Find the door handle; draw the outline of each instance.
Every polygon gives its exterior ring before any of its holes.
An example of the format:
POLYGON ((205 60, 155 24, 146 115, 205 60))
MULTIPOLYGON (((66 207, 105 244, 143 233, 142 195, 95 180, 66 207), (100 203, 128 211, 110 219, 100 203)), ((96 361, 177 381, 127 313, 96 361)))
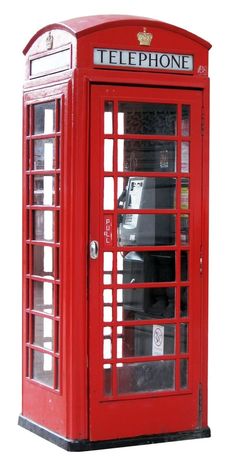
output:
POLYGON ((98 241, 94 240, 90 242, 90 258, 92 259, 96 259, 98 258, 99 250, 99 245, 98 241))

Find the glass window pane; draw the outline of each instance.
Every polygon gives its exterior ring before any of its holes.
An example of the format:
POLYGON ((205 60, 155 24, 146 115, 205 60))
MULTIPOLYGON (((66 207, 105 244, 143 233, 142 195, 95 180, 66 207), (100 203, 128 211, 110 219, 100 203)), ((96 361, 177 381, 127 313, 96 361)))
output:
POLYGON ((127 214, 123 215, 119 215, 118 228, 118 246, 142 245, 147 246, 175 245, 175 229, 176 217, 175 215, 161 214, 127 214))
POLYGON ((180 352, 183 353, 187 353, 188 351, 188 324, 184 324, 184 323, 180 325, 180 352))
POLYGON ((104 303, 108 303, 111 304, 113 299, 112 292, 112 290, 110 289, 105 289, 103 292, 103 299, 104 303))
POLYGON ((128 134, 126 133, 135 134, 170 135, 175 135, 177 130, 177 105, 173 104, 167 104, 132 102, 120 102, 118 108, 119 113, 123 114, 123 117, 119 116, 118 133, 121 134, 128 134))
POLYGON ((103 205, 103 209, 106 210, 110 210, 114 209, 114 179, 111 177, 105 177, 104 180, 104 188, 103 205))
POLYGON ((104 113, 104 133, 107 134, 112 134, 113 132, 113 102, 105 102, 104 113))
POLYGON ((112 365, 110 364, 104 364, 103 367, 104 386, 104 395, 107 396, 111 396, 112 394, 112 365))
POLYGON ((190 132, 190 105, 183 105, 182 108, 182 136, 189 136, 190 132))
POLYGON ((127 289, 117 289, 118 316, 117 320, 120 321, 146 320, 150 319, 173 318, 175 315, 175 288, 169 287, 163 288, 149 288, 127 289))
POLYGON ((188 142, 182 142, 181 145, 181 172, 184 173, 188 173, 189 171, 189 155, 190 143, 188 142))
POLYGON ((54 278, 53 277, 53 254, 54 252, 52 247, 44 246, 38 246, 34 245, 33 248, 33 274, 37 276, 54 278))
POLYGON ((103 358, 106 359, 111 359, 112 357, 112 344, 111 337, 104 337, 103 342, 103 358))
POLYGON ((187 178, 185 178, 181 180, 181 209, 188 209, 189 207, 189 179, 187 178))
POLYGON ((104 252, 103 257, 103 268, 104 272, 107 271, 112 271, 113 263, 113 253, 111 252, 104 252))
POLYGON ((113 258, 113 253, 111 252, 104 252, 103 257, 103 278, 104 284, 111 284, 112 282, 112 276, 113 258))
POLYGON ((105 139, 104 142, 104 171, 108 172, 112 172, 113 170, 113 140, 111 139, 105 139))
POLYGON ((128 171, 159 172, 176 172, 176 159, 177 143, 173 141, 142 140, 118 140, 118 171, 128 171))
POLYGON ((38 211, 33 211, 33 240, 46 241, 53 241, 54 239, 54 215, 53 211, 42 211, 36 210, 38 211))
POLYGON ((188 386, 188 360, 186 359, 181 359, 180 362, 180 388, 182 389, 186 389, 188 386))
POLYGON ((181 245, 188 245, 189 243, 189 216, 187 215, 181 215, 181 245))
POLYGON ((41 317, 34 315, 33 318, 33 327, 34 335, 33 344, 42 347, 46 349, 52 350, 53 348, 53 323, 52 319, 41 317))
POLYGON ((180 313, 181 317, 187 317, 188 315, 188 306, 189 292, 189 288, 187 287, 181 287, 181 291, 180 306, 180 313))
POLYGON ((36 170, 51 170, 55 168, 55 160, 54 143, 54 139, 45 139, 43 140, 35 140, 34 143, 34 150, 33 169, 36 170))
POLYGON ((133 209, 171 209, 175 208, 176 186, 176 178, 134 177, 120 177, 118 180, 117 196, 118 204, 118 208, 133 209))
POLYGON ((42 353, 37 351, 33 351, 33 371, 32 376, 35 380, 48 386, 53 387, 54 370, 53 361, 53 357, 50 355, 46 353, 42 353))
POLYGON ((55 196, 54 181, 54 176, 48 175, 35 175, 33 178, 33 182, 34 196, 33 203, 36 205, 54 205, 54 199, 55 201, 54 194, 55 196))
POLYGON ((118 345, 120 340, 120 345, 117 349, 117 358, 128 357, 147 356, 151 356, 173 354, 175 353, 175 325, 140 325, 142 326, 128 327, 127 326, 121 327, 123 332, 119 335, 117 330, 118 338, 118 345))
POLYGON ((138 363, 122 363, 116 365, 118 385, 118 393, 121 394, 137 393, 142 392, 151 392, 173 390, 175 389, 175 361, 171 360, 162 361, 157 361, 138 363))
POLYGON ((112 306, 107 306, 107 305, 103 307, 103 322, 111 322, 112 320, 112 306))
POLYGON ((112 282, 112 275, 110 274, 105 273, 104 275, 103 273, 103 281, 104 285, 110 285, 112 282))
POLYGON ((175 281, 175 251, 149 252, 138 252, 132 251, 127 253, 118 253, 117 262, 118 277, 117 280, 118 283, 132 283, 155 282, 166 282, 175 281))
POLYGON ((48 282, 41 282, 33 281, 33 309, 42 312, 50 314, 53 314, 54 304, 53 288, 53 284, 48 282))
POLYGON ((34 134, 46 134, 53 133, 55 130, 55 101, 50 102, 37 104, 34 105, 34 134))
POLYGON ((37 57, 31 61, 31 76, 39 76, 39 75, 52 73, 64 70, 71 68, 71 53, 70 49, 65 49, 45 56, 37 57))
POLYGON ((189 255, 187 251, 181 251, 181 281, 187 281, 189 277, 188 270, 189 265, 188 262, 188 257, 189 255))

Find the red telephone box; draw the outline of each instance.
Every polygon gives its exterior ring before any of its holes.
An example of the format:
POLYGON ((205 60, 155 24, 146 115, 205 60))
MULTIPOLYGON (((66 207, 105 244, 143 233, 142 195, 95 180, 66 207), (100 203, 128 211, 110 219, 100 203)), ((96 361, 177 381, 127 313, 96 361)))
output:
POLYGON ((23 409, 19 421, 20 425, 69 450, 79 451, 100 448, 211 436, 207 421, 207 372, 208 200, 208 52, 210 44, 189 32, 168 24, 144 18, 123 16, 95 16, 75 19, 47 26, 35 34, 24 50, 27 59, 24 94, 23 307, 23 409))

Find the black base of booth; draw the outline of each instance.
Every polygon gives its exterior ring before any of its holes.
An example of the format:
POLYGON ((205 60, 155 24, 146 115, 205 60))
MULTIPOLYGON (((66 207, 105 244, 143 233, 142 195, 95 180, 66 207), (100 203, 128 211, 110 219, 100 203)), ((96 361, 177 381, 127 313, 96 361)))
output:
POLYGON ((22 427, 57 445, 62 448, 68 451, 85 451, 101 449, 125 447, 126 446, 142 445, 149 444, 183 440, 187 440, 199 438, 205 438, 211 436, 210 428, 208 427, 191 431, 187 431, 172 433, 154 435, 133 437, 131 438, 117 439, 100 441, 78 440, 71 440, 63 437, 22 416, 19 416, 18 424, 22 427))

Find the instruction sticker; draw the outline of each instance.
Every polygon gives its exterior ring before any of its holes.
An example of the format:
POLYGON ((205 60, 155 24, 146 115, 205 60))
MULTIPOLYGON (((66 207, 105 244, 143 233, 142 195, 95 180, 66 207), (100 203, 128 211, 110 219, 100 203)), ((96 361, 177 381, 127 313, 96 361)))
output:
POLYGON ((159 355, 163 355, 164 353, 164 326, 162 325, 153 325, 153 329, 152 346, 152 355, 154 356, 159 355))
POLYGON ((104 218, 104 244, 107 248, 108 245, 108 247, 113 245, 113 219, 112 215, 105 215, 104 218))

